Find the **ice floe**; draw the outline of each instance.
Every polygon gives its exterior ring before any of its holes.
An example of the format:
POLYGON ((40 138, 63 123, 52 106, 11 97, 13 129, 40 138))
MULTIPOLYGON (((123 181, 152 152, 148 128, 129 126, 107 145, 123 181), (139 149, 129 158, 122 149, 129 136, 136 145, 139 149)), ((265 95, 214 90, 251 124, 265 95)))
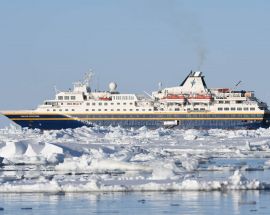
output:
POLYGON ((154 130, 143 127, 139 129, 127 129, 119 127, 86 127, 54 131, 46 131, 23 129, 12 126, 0 130, 0 192, 77 192, 100 191, 158 191, 199 190, 209 191, 216 190, 269 189, 269 185, 265 180, 270 174, 270 129, 246 130, 223 130, 217 129, 207 130, 183 130, 159 128, 154 130), (257 180, 252 173, 261 171, 257 180))

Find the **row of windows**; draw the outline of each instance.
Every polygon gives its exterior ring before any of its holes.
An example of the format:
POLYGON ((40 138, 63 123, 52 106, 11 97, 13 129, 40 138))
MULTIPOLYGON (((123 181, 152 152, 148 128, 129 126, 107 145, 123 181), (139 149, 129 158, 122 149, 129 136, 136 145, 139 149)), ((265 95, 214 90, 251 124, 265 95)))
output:
MULTIPOLYGON (((103 109, 105 110, 97 109, 90 109, 92 110, 88 109, 85 109, 85 111, 133 111, 133 109, 121 109, 123 110, 119 109, 114 110, 116 109, 103 109)), ((152 111, 152 109, 147 109, 149 110, 145 109, 140 109, 142 110, 138 109, 135 109, 135 111, 152 111)), ((58 111, 69 111, 69 109, 64 109, 66 110, 59 109, 58 111)), ((75 111, 75 109, 71 109, 71 111, 75 111)), ((48 113, 50 110, 51 109, 47 109, 48 113)), ((51 110, 53 111, 57 111, 56 109, 51 110)))
POLYGON ((223 103, 228 104, 231 102, 229 101, 218 101, 219 104, 225 104, 223 103))
POLYGON ((76 96, 58 96, 58 100, 70 100, 68 99, 72 100, 76 100, 76 96))
MULTIPOLYGON (((132 110, 137 111, 151 111, 154 109, 140 109, 142 110, 138 109, 121 109, 123 110, 119 109, 102 109, 104 110, 100 109, 85 109, 85 111, 134 111, 132 110)), ((205 111, 205 108, 194 108, 194 111, 205 111)), ((174 110, 176 111, 180 111, 180 109, 179 108, 175 108, 174 110)), ((164 111, 163 107, 162 109, 161 107, 160 111, 164 111)), ((189 108, 186 110, 190 111, 191 109, 189 108)), ((65 109, 65 111, 69 111, 69 109, 65 109)), ((174 109, 169 109, 169 111, 174 111, 172 110, 174 109)), ((64 111, 61 109, 59 109, 59 111, 64 111)), ((76 111, 73 109, 71 109, 71 111, 76 111)), ((50 111, 50 109, 47 109, 47 111, 50 111)), ((53 109, 53 111, 56 111, 56 109, 53 109)))
POLYGON ((204 111, 206 109, 204 108, 199 108, 201 109, 197 108, 194 108, 195 111, 200 111, 198 110, 204 111))
MULTIPOLYGON (((46 102, 43 104, 48 105, 56 106, 60 105, 64 105, 64 103, 50 102, 46 102)), ((66 105, 82 105, 82 103, 73 103, 67 102, 66 105)))
MULTIPOLYGON (((58 111, 65 111, 69 111, 69 109, 64 109, 66 110, 59 109, 58 111)), ((51 109, 47 109, 47 112, 51 111, 49 110, 51 109)), ((75 109, 71 109, 71 111, 75 111, 75 109)), ((57 111, 56 109, 51 110, 53 111, 57 111)))
MULTIPOLYGON (((113 105, 114 105, 116 104, 112 102, 113 103, 106 103, 108 102, 103 103, 101 102, 97 103, 93 102, 91 103, 87 102, 86 105, 88 106, 92 105, 93 106, 97 105, 96 104, 100 106, 104 105, 107 106, 108 104, 113 105)), ((131 102, 130 101, 129 105, 133 105, 135 103, 131 102)), ((126 105, 128 104, 125 102, 123 103, 122 104, 122 105, 126 105)), ((121 104, 122 103, 116 103, 117 105, 121 105, 121 104)))
MULTIPOLYGON (((195 108, 192 110, 197 111, 204 111, 207 109, 203 108, 195 108)), ((180 108, 177 108, 173 109, 169 108, 169 111, 174 111, 172 110, 179 111, 180 111, 180 108)), ((187 111, 191 111, 191 108, 187 108, 187 111)), ((161 108, 160 111, 164 111, 164 108, 161 108)))
MULTIPOLYGON (((219 104, 230 104, 230 101, 218 101, 219 104)), ((235 103, 237 104, 241 104, 244 102, 240 100, 236 100, 235 103)))
POLYGON ((134 96, 113 96, 113 99, 116 100, 134 100, 134 96))
MULTIPOLYGON (((81 103, 67 103, 67 105, 81 105, 81 103)), ((61 105, 64 105, 62 102, 61 105)))
MULTIPOLYGON (((145 109, 140 109, 142 110, 138 109, 133 109, 135 110, 131 109, 121 109, 123 110, 119 109, 116 109, 116 111, 152 111, 152 109, 147 109, 149 110, 145 109)), ((111 111, 115 111, 115 109, 104 109, 103 111, 111 111)), ((97 109, 97 110, 96 109, 92 109, 91 111, 97 111, 102 111, 101 109, 97 109)), ((85 111, 90 111, 90 110, 89 109, 85 109, 85 111)))
POLYGON ((246 108, 236 107, 238 108, 233 107, 229 108, 230 107, 226 107, 224 108, 220 107, 219 106, 218 111, 224 111, 222 110, 226 111, 230 111, 229 110, 233 111, 237 110, 238 111, 242 111, 242 110, 247 111, 251 110, 249 111, 255 111, 255 108, 251 108, 245 107, 246 108))
MULTIPOLYGON (((219 106, 218 111, 236 111, 255 111, 255 108, 242 108, 240 107, 236 108, 234 107, 230 108, 226 107, 224 108, 220 107, 219 106)), ((104 110, 98 109, 85 109, 85 111, 117 111, 133 111, 133 109, 102 109, 104 110)), ((205 111, 205 108, 195 108, 192 110, 197 111, 205 111)), ((152 111, 152 109, 141 109, 141 111, 152 111)), ((178 108, 173 109, 176 111, 180 111, 180 109, 178 108)), ((134 109, 134 111, 140 111, 140 109, 134 109)), ((191 109, 189 108, 187 108, 187 111, 191 111, 191 109)), ((162 109, 161 107, 160 111, 164 111, 163 107, 162 109)), ((69 109, 65 109, 64 111, 69 111, 69 109)), ((76 111, 73 109, 71 109, 71 111, 76 111)), ((50 109, 47 109, 47 111, 50 111, 50 109)), ((56 109, 53 109, 53 111, 56 111, 56 109)), ((59 111, 62 111, 62 109, 59 109, 59 111)), ((172 109, 168 109, 171 111, 172 111, 172 109)))

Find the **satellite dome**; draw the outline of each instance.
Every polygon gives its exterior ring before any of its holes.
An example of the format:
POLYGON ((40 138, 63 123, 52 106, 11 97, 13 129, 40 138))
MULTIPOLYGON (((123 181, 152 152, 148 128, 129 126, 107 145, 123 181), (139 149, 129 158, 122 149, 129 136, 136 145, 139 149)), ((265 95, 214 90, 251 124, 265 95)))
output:
POLYGON ((114 82, 111 82, 109 85, 110 92, 114 92, 116 90, 117 86, 118 85, 114 82))

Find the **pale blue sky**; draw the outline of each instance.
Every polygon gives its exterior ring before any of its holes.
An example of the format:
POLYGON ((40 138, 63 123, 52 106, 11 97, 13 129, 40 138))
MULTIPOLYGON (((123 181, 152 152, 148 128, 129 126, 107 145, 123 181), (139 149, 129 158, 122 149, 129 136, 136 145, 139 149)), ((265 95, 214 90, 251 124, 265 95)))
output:
MULTIPOLYGON (((34 1, 24 0, 0 0, 0 88, 0 110, 34 108, 45 99, 54 97, 54 85, 59 89, 68 89, 73 81, 81 79, 83 75, 90 67, 96 72, 96 78, 93 84, 94 88, 106 89, 109 82, 113 80, 117 82, 121 92, 139 92, 156 90, 158 81, 162 81, 164 86, 178 85, 190 70, 200 68, 205 74, 207 83, 211 87, 230 87, 242 79, 241 89, 255 90, 258 97, 270 104, 270 88, 269 84, 270 74, 270 0, 228 0, 224 1, 212 0, 107 0, 58 0, 34 1)), ((1 118, 1 126, 8 121, 1 118)))

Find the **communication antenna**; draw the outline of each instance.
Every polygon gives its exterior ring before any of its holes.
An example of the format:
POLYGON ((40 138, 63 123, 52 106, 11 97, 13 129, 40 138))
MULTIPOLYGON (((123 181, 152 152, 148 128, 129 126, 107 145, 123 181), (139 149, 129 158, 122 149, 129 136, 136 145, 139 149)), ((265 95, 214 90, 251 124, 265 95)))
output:
POLYGON ((56 85, 54 86, 55 94, 59 94, 57 93, 61 92, 57 89, 56 85))
POLYGON ((237 87, 242 81, 241 80, 234 86, 237 87))
POLYGON ((99 91, 99 76, 97 76, 97 91, 99 91))
POLYGON ((160 82, 158 83, 159 91, 163 90, 162 89, 162 82, 160 82))
POLYGON ((233 90, 239 85, 241 85, 239 84, 243 82, 241 81, 242 80, 238 81, 232 89, 233 90))
POLYGON ((85 73, 85 75, 83 83, 84 85, 89 86, 91 80, 94 75, 94 73, 92 69, 90 69, 88 73, 85 73))
POLYGON ((152 99, 154 99, 154 97, 147 92, 145 91, 143 91, 144 93, 152 99))

